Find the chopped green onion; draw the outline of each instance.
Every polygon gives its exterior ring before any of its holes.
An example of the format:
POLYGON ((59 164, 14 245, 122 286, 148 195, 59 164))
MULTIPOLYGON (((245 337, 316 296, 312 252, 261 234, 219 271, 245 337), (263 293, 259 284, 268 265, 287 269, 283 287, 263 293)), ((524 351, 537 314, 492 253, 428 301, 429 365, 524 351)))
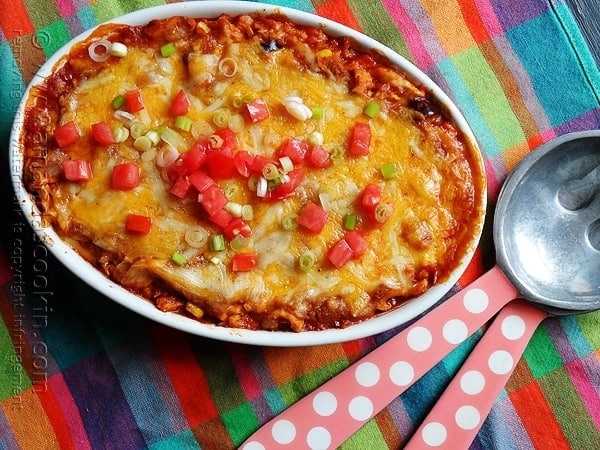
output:
POLYGON ((186 230, 184 237, 187 244, 194 248, 201 248, 207 243, 208 239, 208 232, 203 228, 195 228, 186 230))
POLYGON ((175 127, 180 129, 183 131, 189 132, 191 129, 193 123, 192 119, 191 119, 186 116, 178 116, 175 121, 175 127))
POLYGON ((294 165, 292 161, 289 156, 284 156, 278 159, 281 165, 283 172, 287 173, 294 169, 294 165))
POLYGON ((301 271, 307 273, 311 271, 314 265, 315 261, 314 257, 309 253, 303 253, 303 254, 299 256, 298 261, 299 267, 301 271))
POLYGON ((230 201, 225 205, 224 209, 229 212, 232 216, 237 217, 241 217, 243 212, 243 207, 244 206, 239 203, 230 201))
POLYGON ((232 100, 232 104, 234 107, 235 108, 240 108, 244 103, 243 96, 241 93, 237 92, 233 94, 232 100))
POLYGON ((265 197, 267 192, 268 184, 267 180, 263 177, 258 177, 256 187, 256 195, 261 198, 265 197))
POLYGON ((150 139, 145 136, 141 136, 134 140, 133 146, 136 150, 144 152, 148 150, 152 147, 152 143, 150 139))
POLYGON ((309 135, 308 140, 309 144, 314 145, 323 145, 324 141, 324 138, 322 133, 318 131, 314 131, 309 135))
POLYGON ((343 160, 345 156, 345 152, 344 148, 340 145, 338 144, 334 144, 329 151, 330 155, 330 158, 333 163, 339 163, 343 160))
POLYGON ((139 121, 134 121, 130 126, 130 133, 132 137, 132 138, 136 139, 143 135, 146 132, 147 128, 145 124, 143 122, 139 121))
POLYGON ((259 176, 255 174, 252 174, 248 179, 247 184, 249 189, 254 192, 255 191, 257 190, 259 176))
POLYGON ((238 133, 243 131, 245 125, 245 121, 244 117, 240 114, 234 114, 229 117, 227 127, 232 131, 238 133))
POLYGON ((121 126, 117 126, 112 129, 115 140, 116 143, 124 142, 128 138, 130 133, 128 129, 124 127, 121 126))
POLYGON ((287 216, 283 218, 281 223, 284 230, 288 231, 292 231, 296 229, 297 225, 297 216, 293 215, 289 216, 287 216))
POLYGON ((374 212, 375 220, 380 223, 387 221, 390 217, 392 215, 393 209, 392 205, 388 202, 382 202, 377 205, 374 212))
POLYGON ((182 136, 176 131, 166 126, 161 135, 161 140, 174 147, 179 148, 185 146, 186 143, 182 136))
POLYGON ((178 252, 174 252, 171 257, 171 260, 178 265, 182 265, 185 264, 186 260, 186 257, 182 254, 178 252))
POLYGON ((148 130, 150 131, 146 132, 144 136, 145 136, 151 141, 153 145, 157 145, 160 141, 160 135, 158 131, 154 130, 148 130))
POLYGON ((242 206, 242 218, 245 220, 249 221, 254 219, 254 211, 252 205, 248 204, 246 204, 242 206))
POLYGON ((225 128, 228 126, 230 115, 229 111, 225 109, 221 108, 215 111, 212 118, 214 124, 221 128, 225 128))
POLYGON ((223 187, 223 191, 227 199, 231 201, 233 199, 237 196, 240 191, 240 187, 238 183, 236 182, 229 182, 223 187))
POLYGON ((167 57, 172 55, 176 52, 176 48, 174 44, 170 42, 171 43, 164 44, 160 49, 161 54, 163 57, 167 57))
POLYGON ((373 118, 378 114, 380 110, 380 106, 375 100, 371 100, 366 106, 364 110, 364 113, 368 116, 372 118, 373 118))
POLYGON ((230 246, 232 250, 237 251, 243 250, 247 245, 249 241, 249 238, 246 238, 238 234, 230 241, 230 246))
POLYGON ((110 54, 113 56, 120 57, 124 57, 127 55, 128 49, 126 45, 122 43, 118 42, 113 42, 110 49, 110 54))
POLYGON ((243 103, 249 103, 256 99, 257 98, 256 94, 252 93, 247 93, 243 95, 242 99, 243 103))
POLYGON ((204 316, 204 312, 201 308, 194 304, 190 302, 187 302, 184 309, 194 316, 199 319, 203 317, 204 316))
POLYGON ((213 134, 214 130, 212 126, 207 122, 203 120, 198 120, 193 123, 191 130, 192 135, 195 139, 199 139, 201 135, 202 136, 209 136, 213 134))
POLYGON ((112 106, 114 109, 118 109, 122 107, 124 105, 125 101, 125 100, 124 96, 120 95, 117 95, 112 101, 112 106))
POLYGON ((320 106, 316 106, 311 108, 312 112, 312 118, 318 120, 323 119, 324 115, 324 108, 320 106))
POLYGON ((395 178, 396 176, 396 168, 394 163, 388 163, 381 166, 381 172, 384 179, 388 179, 395 178))
POLYGON ((353 230, 356 228, 357 222, 357 218, 356 214, 347 214, 344 219, 344 228, 348 230, 353 230))
POLYGON ((226 247, 225 242, 224 236, 220 234, 216 234, 218 235, 213 235, 210 242, 210 246, 211 250, 216 252, 225 250, 226 247))
POLYGON ((263 167, 262 173, 265 179, 269 181, 273 181, 280 177, 280 173, 278 168, 277 167, 274 163, 266 163, 263 167))

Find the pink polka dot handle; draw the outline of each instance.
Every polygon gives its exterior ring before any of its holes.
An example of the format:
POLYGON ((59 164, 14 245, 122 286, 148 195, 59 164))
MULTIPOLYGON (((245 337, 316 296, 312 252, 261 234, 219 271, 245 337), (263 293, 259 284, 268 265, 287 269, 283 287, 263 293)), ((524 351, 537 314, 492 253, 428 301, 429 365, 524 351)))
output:
POLYGON ((522 300, 516 300, 503 309, 481 339, 405 448, 407 450, 421 450, 439 448, 466 449, 473 441, 478 431, 493 405, 499 393, 506 383, 538 325, 548 314, 522 300))
POLYGON ((338 447, 366 422, 404 391, 493 316, 506 304, 517 297, 518 292, 497 266, 469 286, 447 300, 416 322, 273 419, 251 436, 240 448, 244 450, 289 449, 305 448, 312 449, 332 449, 338 447))

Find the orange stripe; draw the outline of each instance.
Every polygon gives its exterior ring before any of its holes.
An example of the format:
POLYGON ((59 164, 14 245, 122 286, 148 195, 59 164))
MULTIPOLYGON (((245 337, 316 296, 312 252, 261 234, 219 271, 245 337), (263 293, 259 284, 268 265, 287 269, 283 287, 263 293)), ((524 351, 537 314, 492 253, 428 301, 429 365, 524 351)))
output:
POLYGON ((490 36, 480 16, 477 12, 478 8, 474 0, 458 0, 462 13, 463 17, 472 37, 477 43, 481 43, 490 39, 490 36))
POLYGON ((461 52, 474 46, 475 42, 467 26, 464 21, 463 14, 457 2, 448 2, 444 3, 444 7, 440 7, 439 0, 421 0, 422 5, 431 19, 440 43, 449 55, 453 56, 461 52))
POLYGON ((45 448, 59 448, 59 443, 47 415, 42 406, 37 395, 32 388, 30 388, 4 401, 1 406, 8 421, 11 429, 20 448, 28 449, 45 448))
POLYGON ((30 20, 24 4, 21 0, 16 2, 11 2, 10 7, 10 14, 5 11, 0 16, 0 26, 6 38, 10 40, 17 37, 24 36, 33 32, 34 28, 30 20))
POLYGON ((322 5, 316 6, 315 10, 317 14, 335 21, 350 27, 361 32, 361 28, 353 12, 345 0, 333 0, 324 2, 322 5))
POLYGON ((533 445, 537 449, 551 450, 570 449, 569 445, 564 434, 542 392, 537 383, 531 383, 510 394, 509 396, 517 413, 522 421, 524 429, 526 430, 533 445))
POLYGON ((218 416, 218 412, 214 403, 203 371, 198 363, 187 338, 183 333, 160 327, 152 328, 150 333, 161 356, 162 361, 168 373, 174 389, 180 401, 182 408, 191 429, 218 416))

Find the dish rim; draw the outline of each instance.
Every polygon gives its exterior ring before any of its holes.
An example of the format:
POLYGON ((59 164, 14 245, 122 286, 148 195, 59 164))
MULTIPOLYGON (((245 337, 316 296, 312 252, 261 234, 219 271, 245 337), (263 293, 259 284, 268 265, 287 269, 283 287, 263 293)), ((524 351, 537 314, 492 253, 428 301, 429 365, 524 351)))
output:
POLYGON ((39 211, 22 182, 23 157, 20 146, 20 131, 24 118, 24 108, 32 87, 49 75, 54 67, 73 46, 86 39, 99 27, 108 23, 121 23, 131 25, 143 25, 153 19, 160 19, 176 16, 203 17, 215 17, 223 13, 233 15, 253 13, 264 14, 280 13, 298 24, 322 27, 331 36, 347 35, 364 48, 382 54, 412 80, 424 86, 443 106, 447 115, 451 118, 479 156, 481 172, 485 176, 483 157, 473 132, 459 109, 443 90, 424 73, 395 51, 365 34, 329 19, 307 12, 283 6, 231 0, 221 1, 186 2, 170 4, 141 9, 106 21, 76 36, 51 55, 35 74, 24 92, 12 126, 9 143, 9 162, 14 192, 26 219, 40 239, 61 264, 91 287, 118 304, 157 323, 194 335, 232 343, 280 347, 298 347, 340 343, 375 335, 405 324, 435 305, 457 282, 466 269, 478 245, 484 223, 487 199, 485 183, 477 203, 481 209, 479 221, 466 253, 447 279, 431 288, 420 296, 409 300, 396 308, 345 328, 297 332, 235 329, 201 322, 178 313, 166 313, 161 311, 150 301, 134 294, 108 278, 61 239, 52 227, 42 228, 39 219, 39 211))

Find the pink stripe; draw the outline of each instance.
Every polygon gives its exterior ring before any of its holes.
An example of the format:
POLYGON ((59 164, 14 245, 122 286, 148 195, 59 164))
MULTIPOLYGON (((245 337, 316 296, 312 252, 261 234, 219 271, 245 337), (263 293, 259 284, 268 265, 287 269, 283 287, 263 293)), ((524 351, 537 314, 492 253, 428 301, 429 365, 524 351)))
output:
POLYGON ((247 370, 252 367, 252 365, 245 353, 241 351, 241 347, 237 346, 230 346, 230 355, 233 363, 241 386, 247 398, 250 400, 261 396, 262 392, 261 388, 253 370, 247 370))
POLYGON ((73 4, 72 0, 56 0, 56 4, 62 17, 67 17, 73 15, 76 11, 76 10, 73 4))
POLYGON ((479 11, 481 19, 487 30, 490 37, 492 37, 503 34, 504 30, 503 30, 502 26, 498 20, 494 10, 489 0, 475 0, 475 2, 479 11))
POLYGON ((385 8, 401 31, 406 40, 407 45, 416 65, 422 69, 426 69, 433 65, 434 62, 427 51, 422 40, 420 38, 421 35, 417 27, 404 9, 397 0, 383 0, 382 2, 385 8))
POLYGON ((580 396, 582 401, 586 406, 597 428, 600 429, 600 402, 598 402, 599 393, 594 389, 594 385, 580 359, 576 359, 566 364, 566 370, 570 377, 573 384, 580 396))
POLYGON ((92 449, 78 411, 79 410, 63 377, 60 373, 49 378, 48 382, 55 394, 56 400, 62 410, 72 435, 72 439, 78 449, 92 449))

